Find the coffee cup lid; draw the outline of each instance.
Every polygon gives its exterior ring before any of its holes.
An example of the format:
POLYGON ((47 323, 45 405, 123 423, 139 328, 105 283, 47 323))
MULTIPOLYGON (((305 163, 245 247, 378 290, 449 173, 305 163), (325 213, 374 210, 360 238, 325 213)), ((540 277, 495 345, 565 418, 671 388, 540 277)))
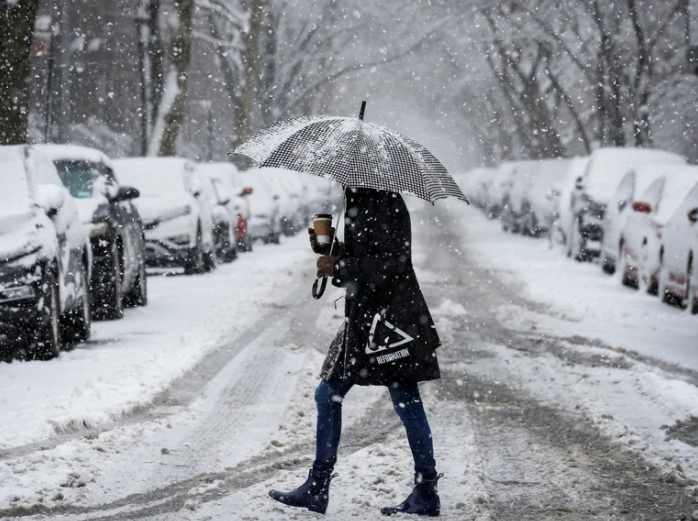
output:
POLYGON ((312 219, 315 220, 323 220, 327 219, 332 220, 332 215, 330 214, 315 214, 312 219))

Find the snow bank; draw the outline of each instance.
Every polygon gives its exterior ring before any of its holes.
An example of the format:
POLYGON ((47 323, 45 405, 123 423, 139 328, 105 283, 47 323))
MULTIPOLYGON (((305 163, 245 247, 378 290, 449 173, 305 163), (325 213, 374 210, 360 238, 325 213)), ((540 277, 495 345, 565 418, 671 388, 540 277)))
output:
POLYGON ((483 264, 495 270, 504 283, 523 284, 525 296, 534 302, 542 303, 550 307, 551 315, 537 314, 517 306, 502 311, 510 315, 509 325, 527 328, 533 325, 557 336, 571 336, 583 331, 588 338, 668 362, 698 370, 698 321, 695 317, 676 308, 661 304, 658 298, 621 285, 619 278, 606 276, 597 264, 581 263, 568 259, 558 251, 550 249, 547 242, 502 233, 497 222, 489 221, 476 210, 452 205, 457 224, 467 235, 468 251, 477 256, 483 264))
POLYGON ((112 421, 146 406, 175 379, 191 368, 207 354, 219 346, 221 339, 231 340, 269 310, 267 306, 308 281, 298 275, 299 269, 313 271, 314 264, 307 246, 307 238, 300 236, 279 246, 258 246, 253 254, 243 256, 237 261, 205 276, 149 276, 149 303, 147 307, 128 310, 122 321, 94 323, 92 340, 50 362, 0 364, 0 448, 5 449, 45 439, 61 432, 96 426, 112 421))

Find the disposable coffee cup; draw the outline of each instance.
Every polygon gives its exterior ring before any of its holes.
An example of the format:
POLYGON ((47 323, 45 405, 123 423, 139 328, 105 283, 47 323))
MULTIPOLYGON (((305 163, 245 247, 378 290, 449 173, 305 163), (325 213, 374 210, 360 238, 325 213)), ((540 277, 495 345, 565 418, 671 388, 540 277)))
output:
POLYGON ((316 214, 313 218, 313 226, 318 244, 330 244, 331 238, 331 234, 332 216, 329 214, 316 214))

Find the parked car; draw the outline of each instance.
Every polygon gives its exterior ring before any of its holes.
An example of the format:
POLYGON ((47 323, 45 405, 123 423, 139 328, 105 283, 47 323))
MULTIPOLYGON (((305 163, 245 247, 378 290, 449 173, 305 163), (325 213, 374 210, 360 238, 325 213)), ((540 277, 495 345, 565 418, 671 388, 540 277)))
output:
POLYGON ((284 235, 289 236, 293 235, 305 227, 307 218, 304 218, 304 211, 302 207, 302 201, 303 193, 299 183, 296 182, 297 178, 295 172, 276 168, 263 168, 251 170, 249 174, 264 178, 271 193, 275 197, 278 202, 280 217, 281 231, 284 235))
POLYGON ((526 188, 523 194, 521 208, 519 213, 520 225, 522 234, 535 237, 548 236, 552 227, 556 201, 560 195, 562 186, 572 160, 566 159, 552 159, 539 162, 532 181, 526 188))
POLYGON ((639 196, 659 177, 667 173, 673 167, 655 166, 635 168, 627 173, 620 182, 606 209, 602 226, 604 230, 601 249, 601 266, 604 272, 612 275, 616 270, 616 265, 620 255, 621 247, 621 233, 627 220, 628 216, 632 214, 632 205, 639 196))
POLYGON ((496 219, 500 217, 507 203, 508 190, 510 189, 511 181, 516 171, 518 162, 505 162, 500 165, 492 180, 491 186, 487 192, 487 200, 485 204, 485 212, 489 219, 496 219))
POLYGON ((659 279, 659 295, 664 302, 672 302, 679 305, 684 305, 694 314, 698 314, 698 182, 679 205, 667 221, 662 234, 661 261, 659 279))
POLYGON ((496 169, 490 168, 479 167, 471 170, 456 180, 464 194, 475 207, 484 208, 484 201, 486 197, 486 193, 492 178, 496 172, 496 169))
POLYGON ((526 195, 529 191, 535 179, 540 163, 537 161, 518 161, 506 186, 500 218, 503 230, 519 234, 522 230, 522 223, 524 214, 526 211, 525 206, 526 195))
POLYGON ((111 160, 99 150, 84 147, 60 145, 40 145, 36 147, 53 161, 61 180, 75 200, 80 220, 89 227, 93 261, 90 283, 92 302, 92 318, 97 319, 122 319, 124 307, 143 306, 147 304, 147 281, 145 267, 145 240, 142 222, 137 210, 131 201, 139 196, 138 190, 130 186, 121 186, 114 173, 111 160))
POLYGON ((620 274, 623 284, 635 287, 641 287, 651 294, 657 294, 659 271, 663 260, 662 243, 662 236, 665 225, 689 192, 698 181, 698 167, 685 166, 676 168, 653 181, 650 185, 632 205, 633 212, 629 215, 621 234, 620 274))
POLYGON ((624 175, 632 169, 644 165, 676 165, 685 164, 685 158, 676 154, 655 150, 632 148, 602 148, 594 151, 588 159, 584 173, 575 179, 570 204, 573 219, 566 233, 568 240, 568 255, 580 261, 589 260, 599 255, 603 238, 603 223, 606 210, 611 198, 624 175))
POLYGON ((207 199, 213 201, 211 208, 215 251, 217 259, 223 262, 232 262, 237 256, 237 241, 235 235, 236 217, 236 213, 232 212, 228 207, 232 199, 231 195, 220 189, 213 179, 200 164, 199 169, 203 183, 202 195, 207 199))
POLYGON ((229 211, 234 217, 235 226, 234 230, 237 247, 240 251, 252 251, 253 242, 251 237, 247 232, 247 224, 250 218, 250 204, 248 196, 253 192, 252 188, 248 187, 243 187, 237 184, 238 178, 238 171, 236 167, 230 163, 217 162, 201 164, 198 166, 211 177, 217 190, 221 197, 230 199, 226 206, 229 211))
POLYGON ((89 339, 91 328, 89 285, 91 254, 87 229, 79 219, 75 202, 63 185, 51 160, 32 146, 0 146, 0 170, 2 174, 2 188, 0 192, 0 346, 6 357, 49 359, 58 355, 64 342, 83 341, 89 339))
POLYGON ((140 192, 140 197, 135 203, 144 222, 146 245, 146 265, 154 267, 183 267, 187 274, 197 274, 215 269, 215 250, 213 234, 212 201, 207 197, 202 180, 193 161, 177 158, 132 158, 113 161, 117 176, 122 182, 136 187, 140 192))
POLYGON ((573 229, 574 215, 572 204, 572 198, 575 188, 576 180, 583 176, 588 164, 589 157, 575 157, 567 164, 567 168, 559 182, 555 183, 551 189, 550 194, 553 204, 553 220, 549 236, 551 245, 560 245, 564 247, 569 257, 570 254, 570 231, 573 229))
POLYGON ((266 243, 279 243, 282 232, 281 215, 279 204, 280 197, 269 187, 267 179, 262 176, 258 175, 258 168, 239 173, 237 178, 241 184, 252 189, 249 198, 251 209, 251 216, 248 222, 248 228, 247 232, 253 240, 261 240, 266 243))

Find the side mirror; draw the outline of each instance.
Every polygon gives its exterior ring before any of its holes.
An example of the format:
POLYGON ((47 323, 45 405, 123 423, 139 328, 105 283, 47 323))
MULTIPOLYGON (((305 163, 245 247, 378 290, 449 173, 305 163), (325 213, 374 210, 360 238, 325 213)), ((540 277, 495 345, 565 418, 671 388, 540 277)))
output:
POLYGON ((221 196, 220 201, 219 199, 219 204, 223 206, 226 206, 230 203, 231 199, 229 196, 221 196))
POLYGON ((252 187, 244 187, 240 193, 240 196, 247 196, 253 194, 254 190, 252 187))
POLYGON ((627 207, 628 201, 626 200, 620 200, 618 204, 618 211, 621 212, 627 207))
POLYGON ((115 195, 112 199, 115 202, 120 202, 134 199, 140 196, 139 190, 134 187, 128 186, 120 186, 115 195))
POLYGON ((646 202, 642 202, 638 201, 639 202, 634 202, 632 206, 633 211, 640 213, 651 213, 652 209, 651 205, 650 204, 646 202))
POLYGON ((193 177, 190 182, 190 186, 189 187, 190 191, 193 196, 198 198, 201 194, 203 187, 201 181, 198 177, 193 177))
POLYGON ((688 218, 691 223, 695 224, 698 220, 698 207, 691 209, 688 213, 688 218))
POLYGON ((50 217, 55 216, 60 210, 65 203, 65 193, 63 188, 53 184, 46 184, 38 187, 36 198, 36 202, 46 213, 50 217))
POLYGON ((583 190, 584 188, 583 178, 582 177, 578 177, 575 182, 575 189, 579 191, 583 190))
POLYGON ((280 195, 276 194, 273 197, 274 200, 279 200, 281 198, 280 195))

